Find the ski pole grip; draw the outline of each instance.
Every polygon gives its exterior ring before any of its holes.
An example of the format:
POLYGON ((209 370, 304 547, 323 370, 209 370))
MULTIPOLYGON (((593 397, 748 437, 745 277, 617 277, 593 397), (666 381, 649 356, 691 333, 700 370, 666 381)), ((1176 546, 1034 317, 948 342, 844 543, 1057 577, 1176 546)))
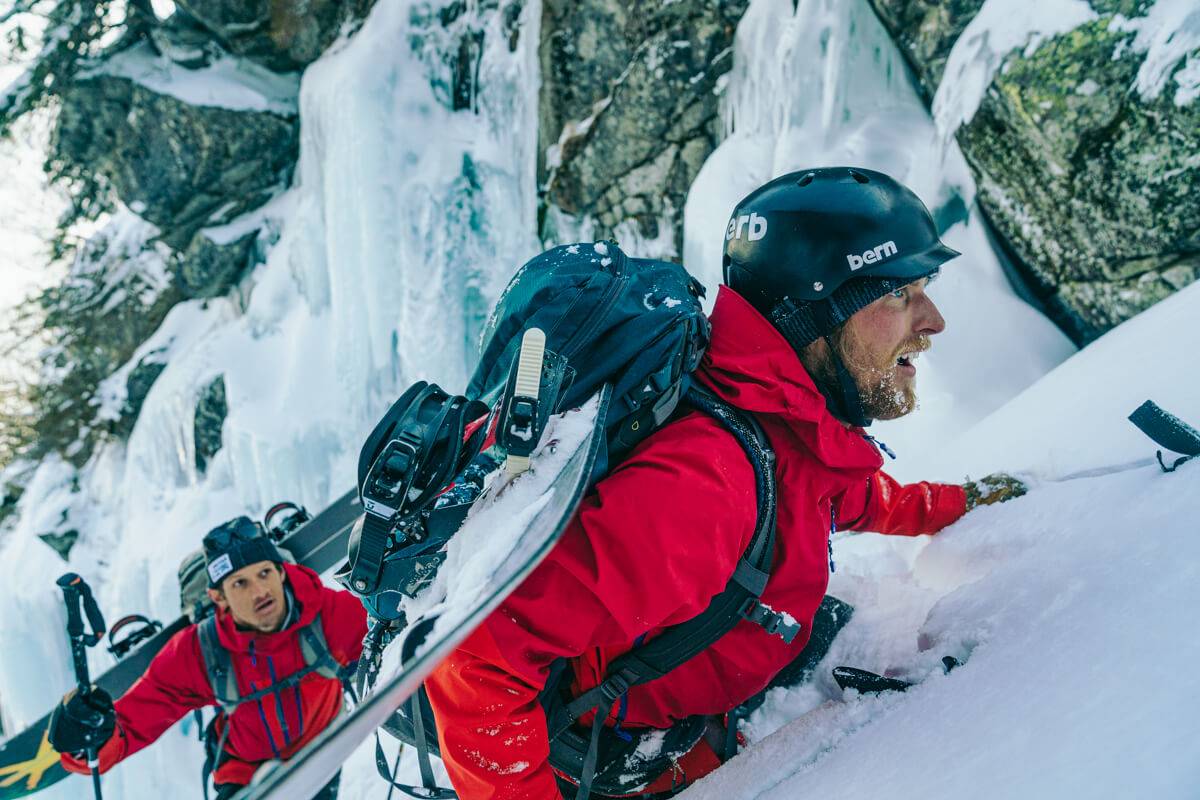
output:
POLYGON ((67 573, 60 577, 56 582, 63 592, 67 611, 67 634, 73 641, 83 637, 84 631, 80 607, 80 584, 85 585, 82 578, 74 573, 67 573))

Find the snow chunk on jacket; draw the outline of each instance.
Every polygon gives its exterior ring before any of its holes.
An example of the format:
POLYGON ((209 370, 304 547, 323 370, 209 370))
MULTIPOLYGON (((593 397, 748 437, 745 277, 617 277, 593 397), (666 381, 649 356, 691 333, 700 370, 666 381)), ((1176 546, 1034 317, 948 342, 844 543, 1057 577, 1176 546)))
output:
MULTIPOLYGON (((568 658, 574 674, 576 695, 600 683, 611 660, 630 649, 635 639, 697 616, 726 585, 753 532, 757 513, 753 471, 741 446, 716 420, 695 411, 655 432, 595 486, 552 554, 429 678, 426 685, 438 723, 441 752, 459 796, 473 800, 559 797, 549 762, 546 720, 538 699, 554 659, 568 658)), ((778 534, 773 570, 761 601, 804 624, 791 645, 744 620, 714 645, 663 678, 629 690, 622 726, 662 728, 694 714, 722 715, 764 688, 803 648, 828 583, 828 541, 833 513, 840 528, 910 536, 935 532, 965 514, 965 495, 960 486, 924 483, 901 485, 881 471, 882 458, 860 429, 847 429, 828 412, 823 397, 783 337, 738 294, 722 286, 712 317, 712 343, 698 374, 699 380, 732 405, 755 414, 776 450, 779 493, 778 534)), ((613 704, 608 721, 614 723, 620 703, 613 704)), ((717 765, 710 755, 704 770, 717 765)))
MULTIPOLYGON (((358 661, 366 628, 366 611, 352 594, 324 587, 316 573, 300 565, 284 564, 287 580, 301 612, 296 622, 279 632, 266 634, 238 629, 229 613, 218 611, 218 638, 229 651, 241 694, 245 695, 263 688, 305 668, 298 632, 319 614, 331 655, 343 666, 358 661)), ((304 677, 298 686, 238 706, 230 718, 224 761, 214 772, 214 784, 248 784, 258 766, 269 759, 288 759, 326 727, 342 711, 342 687, 336 679, 325 678, 314 672, 304 677)), ((174 635, 151 662, 147 670, 114 704, 117 718, 116 732, 100 751, 101 773, 149 745, 189 711, 215 704, 195 624, 174 635)), ((66 770, 88 774, 86 762, 63 753, 61 760, 66 770)))

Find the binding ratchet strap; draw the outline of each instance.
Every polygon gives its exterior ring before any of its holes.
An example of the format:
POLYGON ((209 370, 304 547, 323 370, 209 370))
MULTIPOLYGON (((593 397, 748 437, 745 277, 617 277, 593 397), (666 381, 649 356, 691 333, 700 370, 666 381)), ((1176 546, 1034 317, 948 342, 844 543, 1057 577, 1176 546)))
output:
POLYGON ((539 398, 546 344, 546 335, 540 328, 529 328, 523 335, 509 397, 505 397, 505 412, 501 420, 502 437, 507 450, 505 469, 509 475, 517 475, 529 469, 530 457, 540 438, 539 421, 539 398))
POLYGON ((359 464, 359 487, 365 515, 357 550, 352 560, 349 584, 359 594, 371 594, 378 586, 390 536, 397 523, 427 506, 474 454, 464 446, 464 431, 467 423, 487 413, 486 405, 459 395, 450 395, 435 385, 418 381, 399 399, 376 427, 362 449, 359 464))

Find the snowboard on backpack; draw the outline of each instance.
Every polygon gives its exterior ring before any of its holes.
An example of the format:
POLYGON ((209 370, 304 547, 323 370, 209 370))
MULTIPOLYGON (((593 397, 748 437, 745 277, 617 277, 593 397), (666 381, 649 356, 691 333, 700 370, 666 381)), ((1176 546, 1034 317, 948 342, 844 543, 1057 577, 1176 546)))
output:
POLYGON ((568 525, 589 487, 591 475, 605 447, 604 426, 612 391, 606 387, 584 407, 549 417, 538 445, 529 454, 529 469, 513 474, 498 466, 489 476, 488 483, 449 542, 437 581, 417 597, 406 601, 405 626, 393 640, 397 645, 388 650, 372 693, 347 715, 338 719, 292 759, 259 770, 254 783, 237 795, 238 800, 311 796, 338 771, 353 751, 389 720, 399 705, 417 690, 430 672, 492 612, 549 553, 568 525), (390 662, 401 651, 412 654, 401 665, 390 662))
MULTIPOLYGON (((15 800, 33 794, 66 778, 69 774, 61 765, 58 754, 46 739, 50 713, 0 745, 0 800, 15 800)), ((329 570, 343 558, 351 527, 362 511, 357 492, 351 491, 280 541, 279 547, 293 556, 298 563, 320 573, 329 570)), ((107 690, 115 700, 144 674, 150 662, 172 637, 192 623, 184 614, 126 652, 115 665, 93 680, 96 685, 107 690)))

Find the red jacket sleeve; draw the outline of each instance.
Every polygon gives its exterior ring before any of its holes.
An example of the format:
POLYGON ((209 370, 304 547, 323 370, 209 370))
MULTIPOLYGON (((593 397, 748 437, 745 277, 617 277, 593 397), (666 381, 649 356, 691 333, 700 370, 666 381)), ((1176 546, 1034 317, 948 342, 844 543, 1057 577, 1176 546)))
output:
POLYGON ((364 639, 367 629, 367 613, 360 601, 350 592, 325 587, 323 591, 322 612, 322 624, 331 653, 338 662, 344 665, 352 664, 360 658, 364 639))
POLYGON ((838 530, 868 531, 885 534, 911 536, 934 533, 956 521, 966 513, 966 494, 959 485, 924 482, 902 485, 880 469, 869 480, 843 493, 837 508, 838 530))
MULTIPOLYGON (((100 751, 100 771, 103 772, 152 743, 189 711, 211 704, 214 698, 202 667, 203 661, 195 628, 191 626, 176 634, 152 660, 146 672, 114 704, 116 715, 116 731, 100 751)), ((86 761, 62 753, 61 762, 68 771, 85 774, 89 772, 86 761)))
POLYGON ((705 418, 688 418, 657 433, 651 446, 631 456, 597 486, 546 561, 427 679, 426 686, 438 723, 440 751, 459 796, 476 800, 546 799, 560 796, 548 760, 549 745, 545 717, 538 699, 553 660, 577 656, 594 647, 629 645, 637 635, 696 616, 723 589, 753 531, 756 514, 753 471, 735 439, 705 418))

